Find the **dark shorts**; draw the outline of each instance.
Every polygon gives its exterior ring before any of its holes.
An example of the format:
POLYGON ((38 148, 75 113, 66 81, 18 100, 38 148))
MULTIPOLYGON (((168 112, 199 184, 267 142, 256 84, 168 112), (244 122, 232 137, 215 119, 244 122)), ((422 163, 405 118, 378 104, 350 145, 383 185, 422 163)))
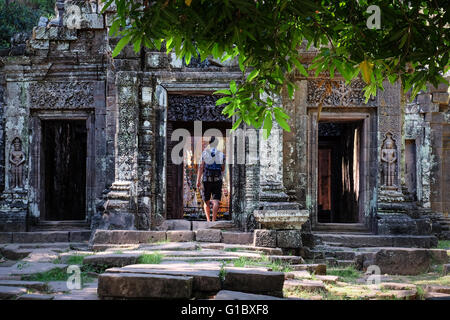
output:
POLYGON ((211 200, 211 196, 212 194, 213 200, 219 200, 220 202, 222 195, 222 182, 203 182, 204 189, 203 192, 203 201, 207 201, 211 200))

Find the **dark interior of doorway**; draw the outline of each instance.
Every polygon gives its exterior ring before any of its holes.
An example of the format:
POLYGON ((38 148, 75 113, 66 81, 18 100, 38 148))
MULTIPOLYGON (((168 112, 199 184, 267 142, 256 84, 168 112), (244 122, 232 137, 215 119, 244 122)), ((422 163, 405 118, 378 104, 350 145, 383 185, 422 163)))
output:
MULTIPOLYGON (((201 206, 194 211, 187 213, 183 203, 184 188, 183 173, 183 164, 173 164, 168 156, 167 161, 167 169, 166 173, 167 177, 167 194, 166 198, 167 208, 166 219, 173 219, 205 220, 206 219, 201 206)), ((167 155, 171 154, 174 147, 180 141, 171 141, 170 137, 171 137, 173 131, 180 128, 187 129, 193 138, 194 136, 194 121, 168 121, 167 126, 167 155)), ((231 124, 224 122, 202 121, 202 134, 204 134, 207 129, 219 129, 222 133, 223 137, 226 137, 226 130, 231 128, 231 124)), ((231 211, 232 205, 230 196, 230 201, 227 208, 220 207, 220 211, 227 211, 222 216, 219 211, 218 220, 231 220, 231 211)), ((231 166, 229 166, 230 173, 229 175, 231 178, 231 166)), ((232 194, 231 189, 229 194, 232 194)))
POLYGON ((46 120, 42 122, 42 133, 41 176, 44 188, 43 198, 44 204, 44 218, 48 221, 81 220, 85 220, 86 216, 86 168, 87 146, 87 135, 86 122, 83 120, 46 120))
POLYGON ((319 122, 318 140, 318 223, 359 223, 359 211, 360 167, 361 133, 362 125, 362 121, 342 122, 319 122))

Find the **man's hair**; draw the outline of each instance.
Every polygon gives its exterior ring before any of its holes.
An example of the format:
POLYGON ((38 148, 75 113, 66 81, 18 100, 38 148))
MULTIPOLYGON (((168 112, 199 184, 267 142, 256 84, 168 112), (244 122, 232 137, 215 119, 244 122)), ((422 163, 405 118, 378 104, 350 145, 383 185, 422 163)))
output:
POLYGON ((217 139, 216 138, 215 136, 211 136, 210 141, 209 139, 209 144, 215 143, 213 142, 217 139))

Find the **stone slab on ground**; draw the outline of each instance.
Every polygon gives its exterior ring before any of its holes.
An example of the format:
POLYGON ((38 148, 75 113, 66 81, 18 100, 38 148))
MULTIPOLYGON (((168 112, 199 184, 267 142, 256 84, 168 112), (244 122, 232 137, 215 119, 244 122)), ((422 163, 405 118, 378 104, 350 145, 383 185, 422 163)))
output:
POLYGON ((143 244, 139 245, 138 249, 154 251, 158 250, 159 251, 163 250, 184 251, 191 251, 196 250, 200 248, 200 245, 194 242, 169 242, 171 243, 151 244, 143 244))
POLYGON ((193 231, 177 230, 179 231, 168 231, 166 232, 167 240, 171 242, 189 242, 194 241, 195 237, 195 235, 193 231))
POLYGON ((98 277, 98 287, 97 291, 100 298, 119 298, 124 299, 131 298, 178 299, 189 299, 192 295, 193 277, 174 276, 164 275, 138 274, 128 273, 104 273, 98 277))
POLYGON ((314 277, 318 280, 323 282, 327 284, 334 284, 339 280, 339 276, 327 275, 317 275, 314 277))
POLYGON ((426 285, 425 287, 425 291, 428 292, 433 292, 437 293, 450 294, 450 286, 434 285, 426 285))
POLYGON ((26 294, 28 289, 20 287, 4 286, 0 286, 0 300, 13 299, 22 294, 26 294))
POLYGON ((53 300, 99 300, 99 298, 97 294, 97 290, 96 285, 90 285, 90 286, 77 290, 73 290, 68 293, 55 295, 53 300))
POLYGON ((270 255, 282 255, 283 253, 282 249, 281 248, 277 248, 259 247, 251 245, 232 244, 218 243, 200 243, 202 244, 198 244, 204 249, 213 249, 222 250, 231 249, 244 250, 260 252, 270 255))
POLYGON ((124 250, 131 250, 136 249, 140 247, 140 244, 127 244, 123 245, 117 244, 95 244, 91 246, 90 245, 90 249, 95 252, 107 251, 107 250, 111 251, 124 250))
POLYGON ((193 277, 193 291, 200 292, 218 292, 221 288, 221 280, 219 274, 220 273, 219 269, 215 270, 199 270, 183 268, 162 269, 150 268, 128 268, 115 268, 107 269, 106 272, 111 273, 126 273, 149 274, 169 275, 176 276, 182 276, 193 277))
POLYGON ((0 280, 0 286, 7 286, 20 287, 24 287, 30 289, 34 289, 38 291, 46 291, 48 288, 47 284, 43 282, 33 281, 27 281, 7 280, 0 280))
POLYGON ((309 271, 303 270, 301 271, 299 271, 285 272, 285 279, 311 279, 312 277, 312 276, 309 271))
POLYGON ((54 251, 49 249, 35 249, 26 257, 22 259, 23 261, 32 262, 52 262, 56 259, 58 258, 58 254, 54 251))
POLYGON ((441 293, 431 292, 427 292, 424 297, 426 301, 427 300, 450 300, 450 294, 441 293))
POLYGON ((224 232, 223 230, 222 235, 222 242, 228 244, 237 244, 248 245, 253 243, 253 233, 249 232, 224 232))
POLYGON ((223 287, 226 290, 247 292, 248 293, 273 293, 282 292, 284 280, 284 273, 280 272, 247 270, 246 268, 237 268, 225 267, 225 277, 223 287))
POLYGON ((66 292, 70 291, 70 290, 67 285, 67 282, 65 281, 50 281, 47 283, 48 287, 48 292, 56 293, 57 292, 66 292))
POLYGON ((298 264, 294 265, 290 265, 289 267, 294 270, 297 271, 307 270, 308 271, 317 275, 326 275, 326 272, 327 268, 326 264, 298 264))
POLYGON ((53 300, 54 298, 54 296, 53 295, 43 294, 38 294, 32 293, 34 294, 25 294, 18 297, 17 300, 36 300, 40 301, 45 300, 53 300))
POLYGON ((270 261, 274 262, 278 262, 290 264, 294 264, 295 265, 304 263, 304 261, 302 257, 300 256, 292 256, 274 255, 270 255, 267 257, 270 261))
POLYGON ((376 295, 378 299, 394 299, 411 300, 415 300, 417 297, 417 291, 418 290, 415 289, 411 290, 393 290, 385 292, 377 292, 377 295, 376 295))
POLYGON ((141 254, 133 253, 123 253, 121 254, 100 254, 89 256, 84 257, 83 264, 96 265, 100 266, 113 267, 120 267, 128 265, 136 264, 141 254))
POLYGON ((162 241, 166 241, 166 233, 163 231, 146 231, 124 230, 96 230, 92 242, 93 245, 100 244, 132 244, 149 243, 162 241))
POLYGON ((379 266, 382 274, 415 275, 427 272, 432 264, 432 260, 430 252, 426 249, 400 248, 387 248, 383 249, 380 249, 375 255, 370 263, 371 264, 379 266))
POLYGON ((1 248, 0 249, 0 254, 10 260, 20 260, 27 257, 33 251, 30 249, 24 249, 19 246, 21 245, 12 244, 1 248))
POLYGON ((13 233, 13 243, 39 243, 60 242, 69 242, 69 231, 46 231, 44 232, 17 232, 13 233))
POLYGON ((416 285, 407 283, 386 282, 385 282, 379 284, 380 289, 387 290, 412 290, 416 289, 416 285))
POLYGON ((195 231, 195 237, 196 241, 203 242, 221 242, 222 238, 222 233, 220 230, 214 229, 199 229, 195 231))
POLYGON ((13 266, 9 268, 9 271, 10 275, 29 275, 46 272, 55 269, 63 269, 63 270, 67 268, 66 264, 41 263, 29 262, 18 262, 13 266))
POLYGON ((247 293, 235 291, 226 290, 222 290, 218 292, 214 298, 214 300, 285 300, 285 299, 274 297, 275 296, 262 295, 247 293))
POLYGON ((283 288, 287 290, 298 290, 316 292, 323 292, 327 291, 325 286, 323 282, 322 281, 310 280, 287 280, 284 282, 284 286, 283 288))

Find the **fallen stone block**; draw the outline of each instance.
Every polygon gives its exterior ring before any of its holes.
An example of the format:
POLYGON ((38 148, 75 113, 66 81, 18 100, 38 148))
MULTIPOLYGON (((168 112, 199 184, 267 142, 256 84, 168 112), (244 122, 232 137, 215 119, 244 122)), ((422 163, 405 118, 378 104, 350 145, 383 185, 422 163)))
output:
POLYGON ((193 291, 198 292, 218 292, 221 288, 221 280, 219 276, 219 269, 215 270, 197 270, 193 265, 190 270, 188 268, 184 267, 168 269, 156 269, 151 265, 140 265, 143 267, 132 267, 128 266, 124 268, 115 268, 107 269, 106 272, 111 273, 124 273, 147 274, 156 274, 163 275, 182 276, 193 277, 193 291))
POLYGON ((314 277, 318 280, 323 282, 327 284, 336 284, 339 279, 339 276, 325 275, 317 275, 314 277))
POLYGON ((26 294, 27 290, 26 288, 17 287, 7 286, 0 286, 0 299, 4 300, 9 299, 14 299, 18 296, 22 294, 26 294))
POLYGON ((301 256, 292 256, 274 255, 270 255, 269 254, 268 259, 273 262, 278 262, 290 264, 301 264, 305 262, 301 256))
POLYGON ((68 266, 65 264, 43 263, 29 262, 19 262, 10 268, 10 275, 30 275, 39 273, 43 273, 55 269, 60 269, 65 270, 68 266))
POLYGON ((301 231, 299 230, 280 230, 276 231, 277 242, 277 247, 284 248, 301 248, 302 246, 302 242, 301 231))
POLYGON ((264 271, 245 270, 245 268, 225 268, 225 277, 223 287, 226 290, 247 292, 250 293, 269 293, 282 292, 284 279, 284 273, 280 272, 264 271))
POLYGON ((168 231, 166 232, 167 238, 167 240, 171 242, 187 242, 194 241, 194 239, 195 235, 193 231, 168 231))
POLYGON ((326 291, 325 285, 322 281, 308 280, 286 280, 284 283, 284 287, 282 287, 286 290, 298 290, 316 292, 322 292, 326 291))
POLYGON ((69 234, 69 242, 82 242, 89 241, 91 235, 91 231, 89 230, 84 231, 84 230, 82 231, 70 231, 69 234))
POLYGON ((415 300, 417 297, 417 291, 418 290, 415 289, 411 290, 396 290, 385 292, 377 293, 377 297, 379 298, 388 299, 394 299, 411 300, 415 300))
POLYGON ((32 250, 28 249, 21 249, 19 245, 15 245, 14 244, 1 248, 0 249, 0 254, 10 260, 21 260, 25 258, 31 254, 32 250))
POLYGON ((304 270, 303 271, 299 271, 285 272, 285 279, 311 279, 312 277, 311 275, 308 271, 304 270))
POLYGON ((235 291, 226 290, 222 290, 217 293, 217 294, 214 299, 215 300, 283 300, 285 299, 275 297, 273 296, 263 295, 253 294, 235 291))
POLYGON ((426 292, 424 298, 427 300, 450 300, 450 294, 441 293, 431 292, 426 292))
POLYGON ((289 267, 296 271, 299 271, 306 270, 317 275, 326 275, 326 272, 327 268, 326 264, 300 264, 298 265, 290 265, 289 267))
POLYGON ((449 259, 447 252, 447 250, 437 249, 430 249, 429 252, 431 255, 432 263, 439 264, 444 264, 448 263, 449 259))
POLYGON ((136 264, 141 254, 136 254, 132 253, 130 254, 100 254, 89 256, 84 257, 83 264, 87 264, 92 265, 110 267, 120 267, 128 265, 136 264))
POLYGON ((259 247, 268 247, 275 248, 277 243, 277 235, 276 230, 258 229, 254 231, 254 240, 253 245, 259 247))
POLYGON ((375 255, 371 264, 376 265, 380 268, 382 274, 405 275, 415 275, 427 272, 431 265, 431 256, 428 249, 397 248, 387 248, 385 249, 380 249, 375 255))
POLYGON ((450 294, 450 286, 432 285, 426 285, 425 287, 425 291, 428 292, 433 292, 437 293, 450 294))
POLYGON ((122 273, 105 273, 99 276, 97 292, 100 298, 142 299, 146 298, 151 299, 189 299, 192 295, 193 277, 161 275, 122 273))
POLYGON ((228 244, 240 244, 244 245, 253 243, 253 233, 247 232, 222 232, 222 242, 228 244))
POLYGON ((195 233, 195 235, 196 241, 203 242, 221 242, 222 238, 222 234, 220 230, 210 229, 198 229, 195 233))
POLYGON ((29 289, 33 289, 39 291, 46 291, 48 288, 47 284, 43 282, 33 281, 27 281, 7 280, 0 280, 0 286, 1 286, 24 287, 29 289))
POLYGON ((380 288, 384 290, 415 290, 417 285, 405 283, 384 282, 386 283, 380 283, 380 288))

